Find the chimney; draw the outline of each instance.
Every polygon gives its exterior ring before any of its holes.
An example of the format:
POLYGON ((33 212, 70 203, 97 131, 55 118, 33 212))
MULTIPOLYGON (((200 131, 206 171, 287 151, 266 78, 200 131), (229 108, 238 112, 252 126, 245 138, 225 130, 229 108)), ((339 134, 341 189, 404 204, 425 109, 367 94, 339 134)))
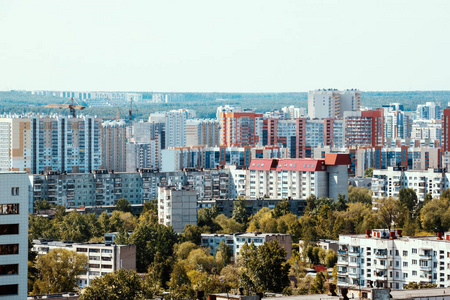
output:
POLYGON ((395 232, 396 231, 390 231, 389 235, 390 235, 389 239, 396 239, 395 232))
POLYGON ((366 237, 369 238, 371 237, 372 231, 370 230, 366 230, 366 237))
POLYGON ((443 237, 444 233, 442 232, 437 232, 438 239, 437 237, 438 240, 443 240, 443 237))

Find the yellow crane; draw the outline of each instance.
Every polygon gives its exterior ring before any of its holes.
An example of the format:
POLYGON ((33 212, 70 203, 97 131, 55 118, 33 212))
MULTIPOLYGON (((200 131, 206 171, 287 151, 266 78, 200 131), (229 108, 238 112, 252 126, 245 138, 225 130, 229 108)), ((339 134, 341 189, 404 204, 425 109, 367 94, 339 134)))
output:
POLYGON ((53 108, 60 108, 58 109, 68 108, 70 111, 70 113, 75 119, 76 115, 75 110, 78 109, 78 110, 82 110, 86 108, 86 107, 81 105, 72 97, 71 99, 67 101, 63 104, 49 104, 44 107, 53 108))

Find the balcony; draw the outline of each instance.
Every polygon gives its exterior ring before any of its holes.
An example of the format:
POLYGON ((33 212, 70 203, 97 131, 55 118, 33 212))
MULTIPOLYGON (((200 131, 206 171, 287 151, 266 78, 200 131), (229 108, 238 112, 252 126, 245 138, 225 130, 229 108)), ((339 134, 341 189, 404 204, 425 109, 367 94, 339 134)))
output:
POLYGON ((347 266, 349 264, 348 261, 340 260, 338 260, 337 265, 340 266, 347 266))
POLYGON ((348 276, 351 278, 358 278, 361 276, 359 274, 355 273, 348 273, 348 276))
POLYGON ((428 253, 420 253, 419 255, 421 260, 430 260, 432 259, 432 255, 428 253))
POLYGON ((387 265, 385 265, 377 264, 375 268, 378 270, 387 270, 387 265))
POLYGON ((378 252, 375 254, 376 258, 382 259, 386 259, 387 257, 387 253, 382 253, 378 252))
POLYGON ((360 263, 359 262, 355 262, 349 261, 348 264, 349 267, 359 267, 360 265, 360 263))
POLYGON ((432 269, 432 267, 430 266, 420 266, 420 270, 423 271, 431 271, 432 269))
POLYGON ((337 254, 342 255, 347 255, 348 251, 346 250, 337 250, 337 254))
POLYGON ((350 256, 360 256, 360 252, 358 251, 349 251, 348 254, 350 256))

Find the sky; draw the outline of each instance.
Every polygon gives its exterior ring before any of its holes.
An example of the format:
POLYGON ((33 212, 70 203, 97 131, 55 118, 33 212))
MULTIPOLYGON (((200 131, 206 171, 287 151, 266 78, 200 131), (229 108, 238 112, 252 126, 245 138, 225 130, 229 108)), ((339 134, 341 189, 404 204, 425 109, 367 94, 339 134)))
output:
POLYGON ((319 88, 358 88, 364 91, 411 90, 450 90, 450 0, 376 0, 291 0, 230 0, 224 1, 204 0, 117 1, 83 0, 72 1, 62 0, 0 0, 0 89, 49 90, 197 92, 301 92, 319 88))

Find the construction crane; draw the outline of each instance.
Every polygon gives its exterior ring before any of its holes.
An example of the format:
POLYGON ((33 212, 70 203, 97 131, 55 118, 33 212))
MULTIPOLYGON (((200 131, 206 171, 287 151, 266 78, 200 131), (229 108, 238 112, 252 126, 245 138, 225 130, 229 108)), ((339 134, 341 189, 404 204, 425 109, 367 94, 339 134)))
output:
POLYGON ((67 108, 70 110, 70 114, 75 118, 76 117, 76 113, 75 111, 76 109, 81 110, 85 109, 86 107, 81 105, 72 97, 71 99, 67 101, 63 104, 49 104, 44 107, 53 108, 58 108, 60 109, 67 108))

